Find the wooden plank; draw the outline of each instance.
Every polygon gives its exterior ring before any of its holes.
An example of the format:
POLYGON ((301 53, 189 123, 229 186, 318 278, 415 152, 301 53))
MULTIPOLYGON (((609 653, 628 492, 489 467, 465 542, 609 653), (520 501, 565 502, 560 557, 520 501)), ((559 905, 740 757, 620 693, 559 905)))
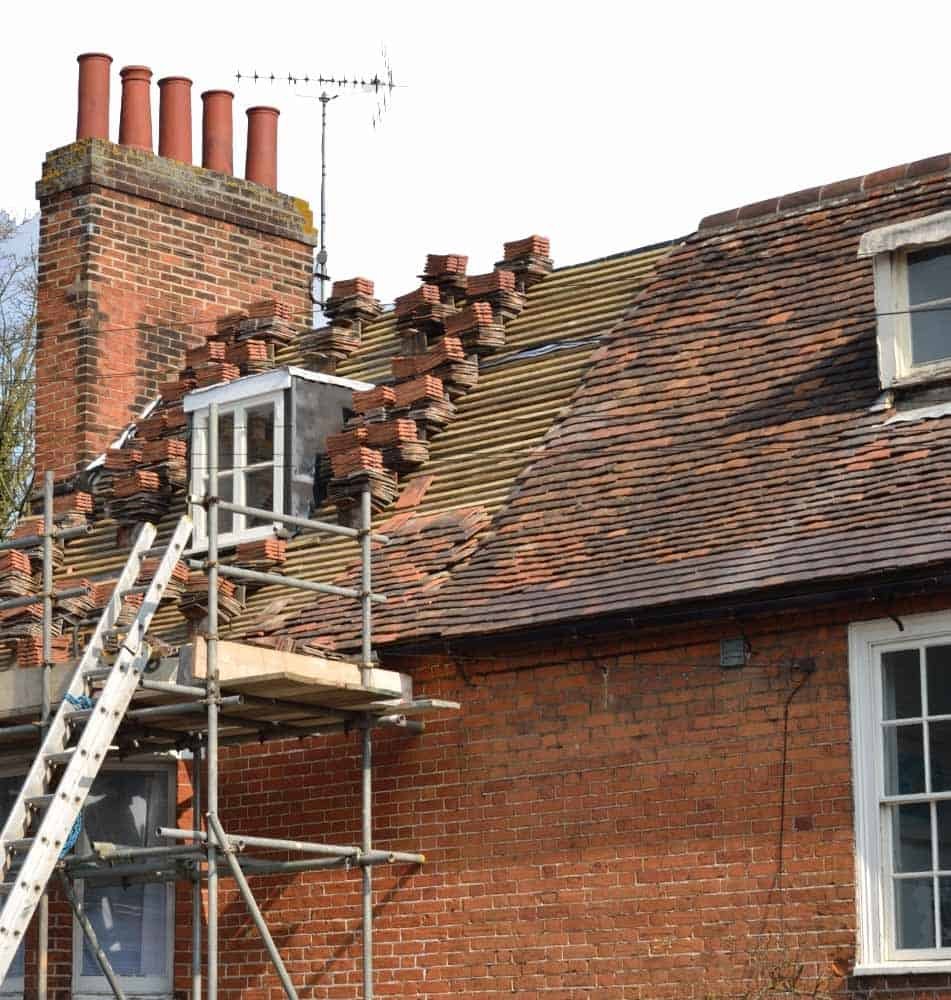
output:
MULTIPOLYGON (((406 674, 375 668, 370 671, 370 686, 366 687, 361 683, 361 668, 355 663, 270 649, 232 641, 218 641, 218 663, 219 679, 222 689, 271 697, 291 698, 332 707, 342 707, 355 702, 354 695, 361 702, 377 698, 412 700, 412 679, 406 674)), ((183 647, 181 682, 186 683, 207 677, 207 656, 205 640, 198 636, 191 647, 183 647)))

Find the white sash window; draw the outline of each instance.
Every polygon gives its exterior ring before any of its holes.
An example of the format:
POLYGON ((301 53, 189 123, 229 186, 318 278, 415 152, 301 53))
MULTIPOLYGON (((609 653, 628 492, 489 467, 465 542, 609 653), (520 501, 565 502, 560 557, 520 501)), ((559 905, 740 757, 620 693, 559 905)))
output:
POLYGON ((892 620, 857 624, 850 628, 850 655, 860 948, 858 973, 951 971, 951 613, 903 618, 904 632, 892 620))

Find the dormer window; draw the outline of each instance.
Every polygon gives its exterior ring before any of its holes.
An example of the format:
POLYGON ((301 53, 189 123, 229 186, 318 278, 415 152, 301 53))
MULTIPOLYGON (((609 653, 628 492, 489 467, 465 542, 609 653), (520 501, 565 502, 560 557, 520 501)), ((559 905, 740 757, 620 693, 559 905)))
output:
MULTIPOLYGON (((225 502, 308 518, 316 505, 315 482, 327 435, 341 430, 349 413, 353 391, 373 388, 370 384, 289 367, 284 367, 191 392, 183 400, 191 421, 190 449, 191 493, 205 496, 208 486, 208 421, 211 402, 218 403, 218 494, 225 502)), ((219 511, 219 544, 227 546, 273 534, 274 521, 219 511)), ((194 547, 199 550, 207 544, 207 525, 200 515, 195 522, 194 547)))
POLYGON ((872 256, 874 269, 880 381, 883 389, 951 377, 951 211, 878 229, 863 234, 858 256, 872 256))

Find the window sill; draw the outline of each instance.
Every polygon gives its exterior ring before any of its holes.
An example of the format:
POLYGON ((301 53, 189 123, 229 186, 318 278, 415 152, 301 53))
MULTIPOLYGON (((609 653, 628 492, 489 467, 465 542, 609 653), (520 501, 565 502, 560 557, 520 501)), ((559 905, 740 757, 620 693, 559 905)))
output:
POLYGON ((911 389, 948 382, 951 378, 951 364, 943 363, 924 366, 893 379, 888 385, 882 388, 901 391, 907 389, 911 389))
MULTIPOLYGON (((224 550, 231 550, 244 543, 274 536, 279 525, 275 523, 264 525, 237 533, 220 534, 218 540, 219 554, 224 550)), ((208 546, 208 538, 203 538, 199 543, 185 552, 185 556, 189 557, 207 554, 208 546)))
POLYGON ((943 973, 951 974, 951 960, 944 960, 940 961, 927 961, 910 963, 906 962, 898 962, 875 965, 857 965, 850 975, 854 977, 871 976, 928 974, 943 973))

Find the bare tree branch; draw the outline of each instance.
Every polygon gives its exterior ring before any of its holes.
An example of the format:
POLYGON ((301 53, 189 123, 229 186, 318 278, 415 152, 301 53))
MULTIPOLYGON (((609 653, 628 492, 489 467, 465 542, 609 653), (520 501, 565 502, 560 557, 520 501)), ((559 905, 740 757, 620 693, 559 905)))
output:
POLYGON ((17 253, 10 247, 9 238, 16 228, 9 216, 0 211, 0 535, 8 532, 26 505, 33 480, 36 304, 37 266, 35 249, 17 253))

